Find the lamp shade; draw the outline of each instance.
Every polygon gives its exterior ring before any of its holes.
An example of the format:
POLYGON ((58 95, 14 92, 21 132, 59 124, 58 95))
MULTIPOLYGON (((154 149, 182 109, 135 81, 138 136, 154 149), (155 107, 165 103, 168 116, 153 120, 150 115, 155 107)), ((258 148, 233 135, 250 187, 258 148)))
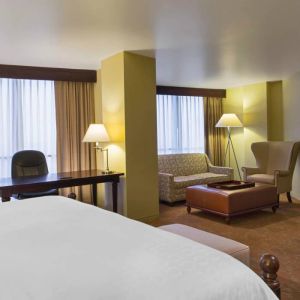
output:
POLYGON ((230 113, 228 114, 223 114, 222 116, 215 126, 216 127, 243 127, 243 125, 239 118, 235 115, 237 114, 230 113))
POLYGON ((83 142, 106 142, 110 141, 110 139, 107 132, 105 127, 104 124, 90 124, 88 129, 83 139, 83 142))

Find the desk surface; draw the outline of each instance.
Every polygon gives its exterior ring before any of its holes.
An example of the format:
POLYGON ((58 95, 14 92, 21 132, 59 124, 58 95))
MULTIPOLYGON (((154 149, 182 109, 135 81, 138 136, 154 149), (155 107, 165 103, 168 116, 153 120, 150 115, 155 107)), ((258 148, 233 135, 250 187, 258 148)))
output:
POLYGON ((43 176, 31 176, 15 178, 0 178, 0 196, 2 197, 2 201, 9 201, 12 195, 27 192, 39 192, 48 190, 75 186, 92 185, 93 195, 92 203, 97 206, 97 184, 100 183, 112 182, 113 207, 113 211, 117 213, 117 186, 120 176, 125 175, 122 173, 103 174, 101 170, 92 170, 90 171, 76 171, 50 174, 43 176))
POLYGON ((32 176, 16 178, 0 178, 0 189, 2 188, 19 185, 28 185, 42 183, 49 183, 53 182, 62 181, 88 179, 97 179, 101 178, 105 180, 106 179, 111 179, 125 175, 122 173, 102 174, 101 170, 93 170, 89 171, 74 171, 70 172, 54 173, 43 176, 32 176))

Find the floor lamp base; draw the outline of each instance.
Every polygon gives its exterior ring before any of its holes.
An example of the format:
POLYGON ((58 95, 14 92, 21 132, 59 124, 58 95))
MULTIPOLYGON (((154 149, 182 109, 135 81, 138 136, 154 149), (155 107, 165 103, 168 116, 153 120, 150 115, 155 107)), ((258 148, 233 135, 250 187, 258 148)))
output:
POLYGON ((233 144, 231 137, 230 130, 230 128, 228 128, 228 140, 225 153, 224 161, 224 165, 225 165, 227 154, 228 152, 229 156, 229 168, 230 166, 230 149, 232 149, 232 153, 233 151, 235 161, 239 176, 240 180, 242 180, 239 167, 235 152, 233 144))

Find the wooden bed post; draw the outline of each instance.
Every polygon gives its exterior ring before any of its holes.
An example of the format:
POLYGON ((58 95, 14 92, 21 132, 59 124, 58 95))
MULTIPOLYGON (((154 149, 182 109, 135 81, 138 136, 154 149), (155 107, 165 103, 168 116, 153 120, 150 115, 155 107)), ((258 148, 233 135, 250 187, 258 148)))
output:
POLYGON ((266 254, 262 255, 259 262, 262 272, 261 277, 265 282, 271 289, 280 300, 281 298, 280 283, 278 279, 277 278, 277 274, 280 265, 277 257, 271 254, 266 254))

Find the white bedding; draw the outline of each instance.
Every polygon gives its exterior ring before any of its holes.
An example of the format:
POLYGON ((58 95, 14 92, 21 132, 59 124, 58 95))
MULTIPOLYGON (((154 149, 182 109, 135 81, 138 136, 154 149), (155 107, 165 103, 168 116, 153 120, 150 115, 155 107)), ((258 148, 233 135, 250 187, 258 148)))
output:
POLYGON ((201 299, 244 300, 277 299, 273 293, 255 273, 234 258, 215 250, 184 238, 101 209, 59 196, 51 196, 0 204, 0 299, 10 300, 35 299, 39 300, 48 299, 67 300, 122 299, 201 299))

